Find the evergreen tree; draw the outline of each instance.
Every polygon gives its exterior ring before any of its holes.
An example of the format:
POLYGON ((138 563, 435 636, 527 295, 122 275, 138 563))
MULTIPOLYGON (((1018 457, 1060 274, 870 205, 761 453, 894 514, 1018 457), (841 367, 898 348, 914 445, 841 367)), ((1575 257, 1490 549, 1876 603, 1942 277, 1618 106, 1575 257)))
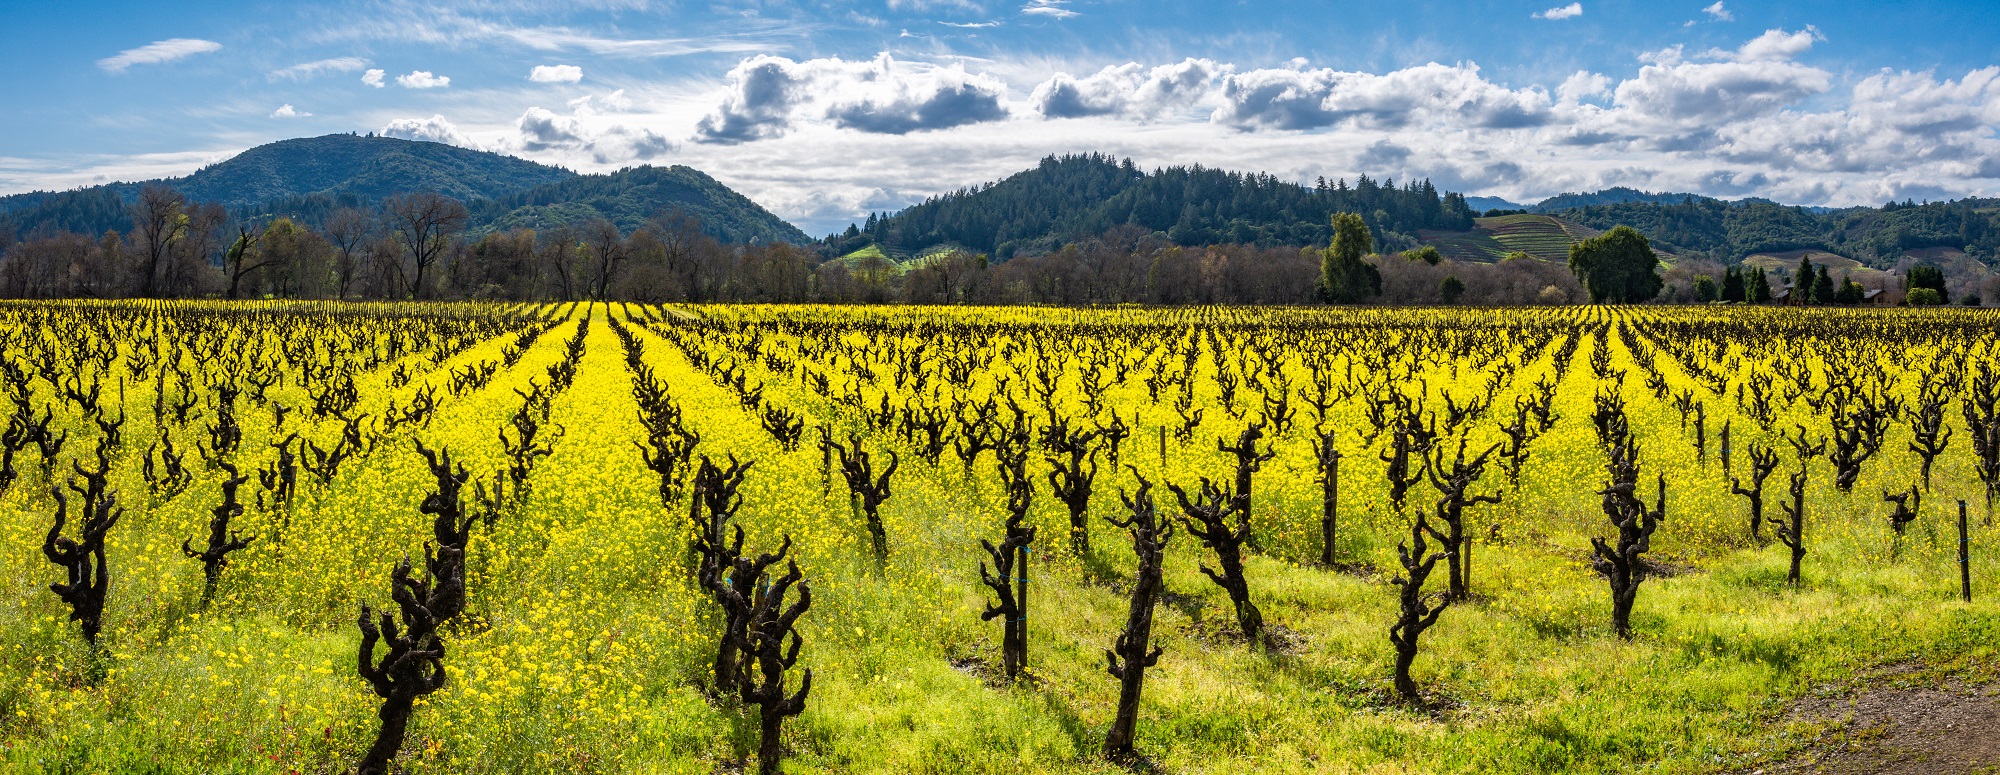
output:
POLYGON ((1844 276, 1841 281, 1840 286, 1833 299, 1836 304, 1851 305, 1862 303, 1866 298, 1865 288, 1859 284, 1844 276))
POLYGON ((1822 304, 1835 302, 1837 289, 1829 274, 1824 266, 1820 266, 1812 285, 1811 301, 1822 304))
POLYGON ((1742 272, 1733 267, 1726 269, 1721 289, 1721 300, 1727 302, 1743 302, 1747 300, 1745 279, 1742 272))
POLYGON ((1763 269, 1751 269, 1754 273, 1753 278, 1746 287, 1746 300, 1751 303, 1765 303, 1771 301, 1773 297, 1768 275, 1763 269))
POLYGON ((1322 294, 1329 302, 1346 304, 1359 303, 1380 293, 1381 281, 1379 271, 1362 258, 1373 250, 1372 234, 1360 215, 1348 211, 1332 216, 1333 238, 1331 244, 1320 253, 1322 274, 1321 285, 1322 294))
POLYGON ((1908 289, 1928 288, 1934 291, 1942 298, 1947 294, 1944 274, 1941 268, 1930 264, 1920 264, 1910 268, 1906 280, 1908 289))

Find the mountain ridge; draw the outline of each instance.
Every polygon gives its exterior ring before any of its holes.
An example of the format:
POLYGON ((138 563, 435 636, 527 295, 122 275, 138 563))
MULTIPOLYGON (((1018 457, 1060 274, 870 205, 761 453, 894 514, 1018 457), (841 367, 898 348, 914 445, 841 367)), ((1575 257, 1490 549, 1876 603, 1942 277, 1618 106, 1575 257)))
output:
POLYGON ((371 205, 390 195, 416 191, 432 191, 466 202, 475 232, 514 225, 544 225, 557 221, 578 222, 604 216, 629 232, 657 211, 678 208, 702 217, 704 231, 724 242, 775 241, 807 243, 806 234, 699 170, 681 166, 628 168, 611 173, 585 174, 508 155, 436 143, 370 135, 334 134, 284 140, 255 147, 182 177, 106 184, 57 192, 39 191, 0 197, 0 228, 19 236, 42 226, 92 234, 130 227, 125 209, 146 185, 167 185, 194 202, 215 202, 246 218, 287 216, 314 224, 338 208, 371 205), (559 201, 553 192, 565 192, 581 201, 559 201), (539 208, 532 214, 516 213, 523 205, 539 208))

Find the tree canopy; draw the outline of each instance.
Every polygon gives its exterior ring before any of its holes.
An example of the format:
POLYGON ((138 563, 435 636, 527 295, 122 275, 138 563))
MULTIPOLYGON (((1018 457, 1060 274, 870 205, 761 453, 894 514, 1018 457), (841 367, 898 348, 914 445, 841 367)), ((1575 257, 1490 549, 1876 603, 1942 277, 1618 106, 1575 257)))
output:
POLYGON ((1333 236, 1330 246, 1321 251, 1321 290, 1327 301, 1346 304, 1358 303, 1378 295, 1381 290, 1380 272, 1362 258, 1373 250, 1373 237, 1368 227, 1359 214, 1342 212, 1331 216, 1333 236))
POLYGON ((1596 303, 1629 303, 1649 300, 1658 294, 1664 284, 1658 273, 1659 260, 1646 237, 1631 227, 1620 225, 1596 237, 1572 244, 1568 264, 1596 303))

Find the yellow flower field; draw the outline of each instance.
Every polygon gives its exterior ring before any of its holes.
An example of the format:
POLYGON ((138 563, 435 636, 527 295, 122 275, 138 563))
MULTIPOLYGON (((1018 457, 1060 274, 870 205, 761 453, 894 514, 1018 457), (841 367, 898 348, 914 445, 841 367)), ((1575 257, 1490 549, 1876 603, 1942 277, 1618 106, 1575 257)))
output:
POLYGON ((1788 701, 1903 662, 1942 676, 1991 673, 2000 555, 1989 498, 2000 472, 1999 316, 1978 311, 1582 307, 1543 310, 1231 308, 1135 309, 127 302, 0 305, 0 385, 11 417, 0 455, 0 771, 31 773, 351 772, 377 738, 384 700, 357 671, 362 604, 392 616, 391 571, 447 554, 425 505, 441 488, 418 445, 464 465, 463 609, 436 625, 443 685, 414 698, 394 763, 412 773, 742 771, 765 764, 759 704, 716 683, 726 590, 755 604, 794 562, 811 597, 795 627, 748 631, 799 648, 779 687, 810 690, 777 738, 786 772, 1621 772, 1728 773, 1784 759, 1819 730, 1784 719, 1788 701), (1132 760, 1103 754, 1121 694, 1105 658, 1127 626, 1138 565, 1124 521, 1142 478, 1175 534, 1165 548, 1132 760), (1462 443, 1465 462, 1489 451, 1461 503, 1463 543, 1418 586, 1427 605, 1444 605, 1413 660, 1419 699, 1403 699, 1391 681, 1404 545, 1418 516, 1444 540, 1442 489, 1462 443), (1170 483, 1194 495, 1202 477, 1237 494, 1239 435, 1254 425, 1263 460, 1241 505, 1243 577, 1264 629, 1247 639, 1212 549, 1190 532, 1170 483), (1027 556, 1025 674, 1007 681, 994 592, 980 580, 1009 518, 1003 451, 1025 459, 1027 556), (1591 539, 1619 546, 1606 491, 1618 442, 1635 451, 1637 507, 1665 504, 1640 561, 1626 639, 1591 539), (747 461, 729 520, 747 559, 791 545, 755 582, 703 581, 701 459, 724 467, 747 461), (103 534, 102 624, 93 642, 51 586, 69 579, 47 553, 62 491, 65 541, 85 545, 89 503, 123 513, 103 534), (873 481, 897 462, 875 511, 884 552, 841 460, 860 446, 873 481), (1089 549, 1079 553, 1057 481, 1095 471, 1080 503, 1089 549), (1334 551, 1327 552, 1324 444, 1338 452, 1334 551), (1971 603, 1960 600, 1958 503, 1969 516, 1971 603), (1804 502, 1798 582, 1782 529, 1796 497, 1804 502), (1753 537, 1745 490, 1767 449, 1761 526, 1753 537), (210 543, 233 466, 240 514, 210 543), (1915 518, 1893 531, 1885 495, 1910 493, 1915 518), (248 539, 225 552, 209 598, 200 552, 248 539), (1406 454, 1401 501, 1388 478, 1399 444, 1406 454), (659 463, 665 445, 690 443, 682 465, 659 463), (102 453, 104 492, 88 493, 102 453))

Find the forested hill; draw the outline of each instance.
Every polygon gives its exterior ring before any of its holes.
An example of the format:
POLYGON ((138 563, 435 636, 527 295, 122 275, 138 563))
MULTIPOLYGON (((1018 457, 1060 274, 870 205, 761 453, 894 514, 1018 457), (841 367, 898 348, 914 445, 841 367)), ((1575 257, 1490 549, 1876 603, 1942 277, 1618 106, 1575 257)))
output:
POLYGON ((516 227, 541 228, 563 222, 578 222, 602 216, 630 233, 669 204, 699 218, 706 233, 725 243, 780 242, 803 244, 811 240, 803 231, 774 215, 746 197, 696 169, 677 165, 670 167, 637 167, 602 175, 582 175, 473 204, 473 219, 496 231, 516 227))
MULTIPOLYGON (((511 156, 422 141, 340 134, 281 141, 254 148, 182 178, 150 181, 177 189, 191 201, 219 203, 240 217, 287 216, 313 225, 340 207, 371 207, 400 192, 433 191, 464 201, 472 214, 472 230, 586 221, 602 216, 628 231, 656 212, 678 208, 699 215, 708 234, 726 242, 770 241, 805 242, 809 239, 795 227, 699 171, 684 167, 640 167, 602 175, 585 175, 511 156)), ((0 197, 0 229, 20 237, 41 228, 92 234, 131 228, 128 208, 146 183, 115 183, 63 192, 41 192, 0 197)))
POLYGON ((1891 203, 1880 208, 1853 208, 1824 212, 1754 200, 1727 202, 1709 198, 1685 197, 1673 205, 1639 201, 1572 207, 1551 214, 1600 230, 1626 224, 1681 252, 1700 252, 1730 262, 1753 254, 1805 249, 1825 250, 1879 266, 1892 265, 1909 251, 1931 248, 1954 248, 1990 258, 2000 253, 2000 201, 1972 199, 1938 203, 1891 203))
POLYGON ((1361 177, 1351 186, 1344 181, 1309 188, 1264 174, 1249 174, 1202 167, 1174 167, 1147 172, 1103 154, 1046 157, 1034 168, 987 185, 935 197, 893 215, 871 215, 864 226, 826 239, 835 254, 876 243, 889 252, 915 254, 940 245, 952 245, 1001 257, 1049 252, 1069 242, 1128 225, 1163 233, 1176 244, 1191 245, 1226 243, 1303 246, 1326 243, 1331 238, 1330 215, 1343 211, 1360 212, 1377 234, 1411 243, 1418 229, 1468 230, 1474 215, 1459 194, 1441 194, 1427 181, 1403 185, 1361 177))
MULTIPOLYGON (((215 202, 233 210, 258 207, 274 201, 318 196, 374 202, 398 192, 430 190, 465 201, 492 197, 576 176, 574 172, 506 155, 465 149, 445 144, 343 134, 291 139, 259 146, 184 177, 150 181, 176 189, 193 202, 215 202)), ((0 197, 0 212, 10 215, 17 228, 27 230, 45 222, 65 230, 91 233, 130 226, 123 206, 135 201, 145 182, 122 182, 62 192, 40 192, 0 197)))

